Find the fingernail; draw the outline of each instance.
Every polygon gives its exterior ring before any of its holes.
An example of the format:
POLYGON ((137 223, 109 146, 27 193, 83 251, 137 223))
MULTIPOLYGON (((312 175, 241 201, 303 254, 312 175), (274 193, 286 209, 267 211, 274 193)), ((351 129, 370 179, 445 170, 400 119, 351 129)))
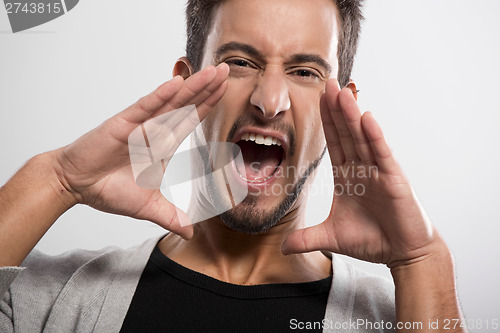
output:
POLYGON ((227 63, 223 62, 221 63, 218 65, 217 65, 216 69, 222 68, 226 68, 224 69, 229 70, 229 65, 227 63))

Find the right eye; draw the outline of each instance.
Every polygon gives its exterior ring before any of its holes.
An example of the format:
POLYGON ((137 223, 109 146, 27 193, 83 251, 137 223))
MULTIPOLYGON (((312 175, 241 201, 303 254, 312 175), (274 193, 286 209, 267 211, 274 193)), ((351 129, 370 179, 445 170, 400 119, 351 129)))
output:
POLYGON ((256 66, 252 64, 248 61, 243 59, 237 58, 233 59, 229 59, 225 60, 226 63, 231 66, 232 65, 240 67, 248 67, 255 68, 256 66))
POLYGON ((259 73, 259 68, 256 64, 251 61, 241 58, 229 58, 223 61, 228 64, 230 68, 230 75, 234 77, 241 77, 239 78, 248 77, 253 77, 259 73))

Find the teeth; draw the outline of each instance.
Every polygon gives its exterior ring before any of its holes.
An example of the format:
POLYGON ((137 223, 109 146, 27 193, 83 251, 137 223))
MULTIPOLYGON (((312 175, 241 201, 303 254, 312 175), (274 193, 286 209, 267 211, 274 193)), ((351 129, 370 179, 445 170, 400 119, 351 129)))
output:
POLYGON ((241 140, 246 141, 255 141, 256 144, 266 145, 267 146, 276 145, 281 146, 282 144, 280 140, 276 138, 270 136, 264 137, 264 136, 260 134, 250 133, 245 133, 241 138, 241 140))
POLYGON ((255 143, 258 144, 264 144, 265 139, 264 138, 262 135, 258 134, 257 136, 256 134, 255 143))

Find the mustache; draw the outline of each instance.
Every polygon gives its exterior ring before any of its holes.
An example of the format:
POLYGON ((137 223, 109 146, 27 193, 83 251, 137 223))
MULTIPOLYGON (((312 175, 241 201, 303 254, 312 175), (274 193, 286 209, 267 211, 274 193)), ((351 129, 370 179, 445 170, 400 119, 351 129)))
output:
MULTIPOLYGON (((295 149, 295 133, 293 127, 289 124, 278 122, 276 122, 270 126, 266 126, 265 128, 277 131, 282 133, 286 133, 289 139, 290 144, 290 148, 288 154, 291 156, 293 156, 295 149)), ((239 128, 246 126, 251 126, 262 127, 254 120, 248 117, 242 116, 235 121, 230 130, 226 139, 227 142, 232 142, 236 133, 239 128)))

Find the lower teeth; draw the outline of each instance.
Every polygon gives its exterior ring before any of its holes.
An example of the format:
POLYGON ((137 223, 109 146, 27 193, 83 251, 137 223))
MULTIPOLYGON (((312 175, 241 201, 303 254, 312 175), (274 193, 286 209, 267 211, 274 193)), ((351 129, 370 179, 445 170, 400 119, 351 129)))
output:
POLYGON ((241 178, 246 181, 250 183, 262 183, 268 180, 273 177, 277 170, 279 165, 278 165, 271 175, 266 178, 259 178, 252 180, 248 179, 241 175, 237 166, 236 167, 237 172, 240 178, 241 178))

